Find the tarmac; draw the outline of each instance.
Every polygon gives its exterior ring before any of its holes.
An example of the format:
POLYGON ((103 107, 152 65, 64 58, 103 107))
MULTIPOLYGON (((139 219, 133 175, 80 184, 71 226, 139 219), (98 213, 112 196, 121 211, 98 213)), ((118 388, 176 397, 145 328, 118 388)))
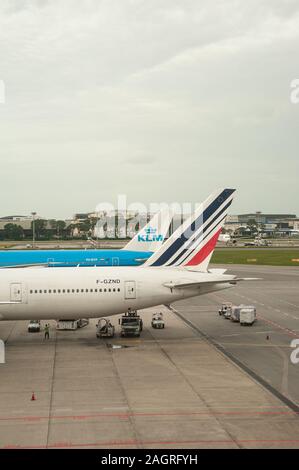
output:
POLYGON ((235 274, 239 277, 258 277, 258 281, 246 281, 239 283, 237 287, 205 296, 199 297, 176 303, 174 307, 212 341, 223 348, 229 354, 241 362, 276 390, 299 407, 299 364, 292 364, 289 357, 294 349, 291 345, 292 340, 299 339, 299 267, 247 266, 230 266, 228 272, 235 274), (237 305, 240 304, 255 305, 257 309, 258 320, 253 327, 240 327, 240 323, 234 323, 215 314, 223 301, 230 301, 237 305))
POLYGON ((262 281, 246 282, 226 291, 178 302, 173 306, 178 315, 164 307, 141 311, 145 328, 140 338, 119 338, 117 317, 110 318, 117 327, 117 335, 111 340, 96 339, 95 319, 86 327, 76 331, 55 331, 55 323, 51 321, 50 340, 45 340, 43 333, 27 333, 27 322, 0 322, 0 337, 6 341, 6 363, 0 366, 0 448, 263 448, 299 448, 299 418, 295 407, 299 402, 299 365, 292 365, 289 359, 291 339, 299 337, 299 297, 298 290, 299 268, 237 267, 229 268, 237 275, 263 277, 262 281), (218 307, 223 299, 241 303, 255 303, 258 309, 259 321, 252 327, 242 327, 218 316, 218 307), (166 326, 165 330, 153 330, 150 325, 152 313, 163 310, 166 326))

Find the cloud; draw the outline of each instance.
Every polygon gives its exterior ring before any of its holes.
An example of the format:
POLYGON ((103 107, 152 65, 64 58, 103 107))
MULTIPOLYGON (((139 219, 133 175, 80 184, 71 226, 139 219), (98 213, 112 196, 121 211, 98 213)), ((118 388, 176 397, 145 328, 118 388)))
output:
POLYGON ((93 209, 100 200, 113 200, 118 192, 127 194, 133 200, 197 201, 220 185, 235 185, 240 189, 233 210, 249 210, 258 209, 299 212, 294 174, 298 173, 297 134, 299 106, 291 105, 289 98, 291 80, 298 76, 297 58, 299 42, 299 6, 297 1, 263 0, 217 0, 211 1, 181 0, 82 0, 22 1, 3 0, 0 5, 0 77, 6 84, 6 105, 0 105, 0 161, 3 180, 1 188, 6 200, 4 212, 28 212, 35 207, 44 215, 63 217, 82 209, 93 209))

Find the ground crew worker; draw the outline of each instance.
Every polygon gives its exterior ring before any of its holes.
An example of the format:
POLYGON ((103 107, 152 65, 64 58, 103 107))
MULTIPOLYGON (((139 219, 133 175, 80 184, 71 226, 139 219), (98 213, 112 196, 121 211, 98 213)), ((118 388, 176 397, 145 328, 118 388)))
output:
POLYGON ((45 339, 49 339, 49 324, 46 324, 45 327, 45 339))

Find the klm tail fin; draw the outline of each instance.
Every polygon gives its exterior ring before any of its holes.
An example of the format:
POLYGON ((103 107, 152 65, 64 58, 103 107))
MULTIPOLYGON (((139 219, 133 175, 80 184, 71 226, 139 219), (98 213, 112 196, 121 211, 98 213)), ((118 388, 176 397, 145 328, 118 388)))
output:
POLYGON ((213 252, 233 198, 234 189, 222 189, 215 192, 211 195, 200 205, 192 216, 182 224, 166 242, 147 260, 143 266, 183 266, 206 272, 213 252))
POLYGON ((141 229, 128 243, 123 249, 127 250, 136 251, 149 251, 154 252, 161 247, 168 233, 170 225, 172 220, 173 214, 172 210, 168 208, 164 208, 153 217, 146 226, 141 229))

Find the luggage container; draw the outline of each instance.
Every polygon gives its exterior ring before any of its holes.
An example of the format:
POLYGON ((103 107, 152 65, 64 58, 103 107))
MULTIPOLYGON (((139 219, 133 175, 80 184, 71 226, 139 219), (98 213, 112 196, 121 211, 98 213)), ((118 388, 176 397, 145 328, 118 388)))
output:
POLYGON ((240 325, 245 326, 252 326, 256 320, 256 307, 252 306, 242 306, 242 308, 240 310, 240 318, 239 316, 240 325))

